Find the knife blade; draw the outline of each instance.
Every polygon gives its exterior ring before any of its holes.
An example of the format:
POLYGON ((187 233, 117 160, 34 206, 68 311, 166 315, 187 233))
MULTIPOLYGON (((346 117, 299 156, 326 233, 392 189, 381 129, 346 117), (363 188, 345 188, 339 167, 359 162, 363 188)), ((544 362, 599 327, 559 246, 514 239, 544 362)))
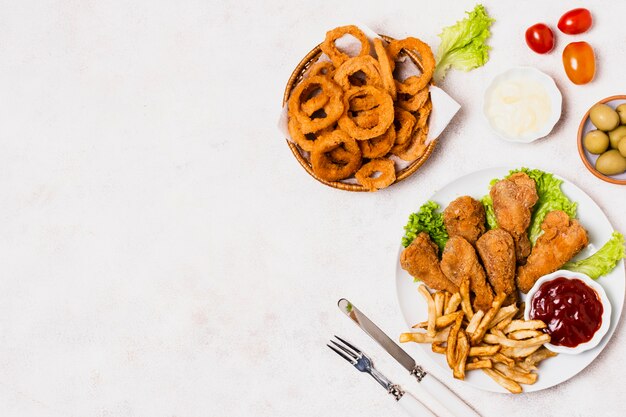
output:
POLYGON ((398 362, 416 378, 422 388, 438 402, 441 407, 443 407, 453 415, 459 417, 481 417, 478 413, 449 388, 433 376, 429 374, 407 353, 353 304, 343 297, 338 302, 339 309, 345 314, 367 334, 372 338, 398 362))

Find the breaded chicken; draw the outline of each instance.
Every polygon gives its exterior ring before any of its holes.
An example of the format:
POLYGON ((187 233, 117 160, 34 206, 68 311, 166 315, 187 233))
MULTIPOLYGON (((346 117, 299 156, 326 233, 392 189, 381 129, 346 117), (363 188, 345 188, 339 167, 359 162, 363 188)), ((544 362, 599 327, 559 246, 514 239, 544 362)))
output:
POLYGON ((432 241, 427 233, 421 232, 406 249, 402 252, 400 260, 401 266, 414 277, 424 282, 430 288, 434 290, 443 290, 454 293, 459 291, 458 286, 452 283, 442 272, 440 268, 438 256, 438 246, 432 241))
POLYGON ((480 202, 469 196, 463 196, 456 199, 449 204, 443 212, 443 221, 449 236, 460 236, 466 239, 470 243, 474 245, 477 240, 485 231, 485 213, 484 206, 480 202))
POLYGON ((486 271, 488 279, 496 294, 503 293, 507 295, 503 305, 509 305, 515 303, 518 297, 518 293, 515 281, 516 263, 515 247, 513 239, 509 233, 503 229, 495 229, 487 232, 480 237, 476 243, 476 247, 486 271))
POLYGON ((493 201, 493 205, 495 214, 499 227, 510 233, 515 243, 517 264, 524 264, 531 250, 530 242, 527 233, 531 218, 531 210, 538 199, 535 182, 526 174, 521 172, 512 175, 508 178, 497 182, 490 190, 490 195, 493 201))
POLYGON ((571 219, 564 211, 556 210, 547 214, 541 226, 543 233, 539 236, 525 265, 519 267, 517 273, 517 285, 522 292, 527 293, 541 276, 551 273, 557 270, 589 244, 587 233, 577 220, 571 219))
POLYGON ((459 286, 464 278, 469 277, 470 281, 470 289, 475 295, 473 305, 476 310, 488 311, 492 304, 494 296, 492 289, 487 282, 484 270, 480 264, 476 253, 472 245, 465 238, 458 236, 453 236, 447 242, 443 252, 441 263, 441 269, 446 277, 456 285, 459 286))

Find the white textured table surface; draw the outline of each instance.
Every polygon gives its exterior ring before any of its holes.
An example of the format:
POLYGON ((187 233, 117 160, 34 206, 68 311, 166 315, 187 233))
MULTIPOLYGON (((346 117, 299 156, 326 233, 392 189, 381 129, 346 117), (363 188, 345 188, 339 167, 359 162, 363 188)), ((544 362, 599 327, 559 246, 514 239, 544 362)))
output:
MULTIPOLYGON (((394 292, 394 261, 405 218, 433 192, 455 178, 484 167, 532 165, 557 173, 579 185, 601 205, 617 229, 626 232, 626 189, 601 182, 585 170, 574 146, 579 117, 599 98, 624 92, 623 74, 626 63, 626 2, 587 2, 597 22, 591 32, 579 37, 594 44, 599 62, 596 81, 576 88, 564 76, 559 52, 570 39, 559 35, 557 50, 547 56, 534 55, 523 43, 524 28, 540 20, 555 23, 568 6, 565 1, 484 1, 496 23, 493 28, 491 61, 483 68, 467 73, 452 72, 443 86, 463 106, 431 158, 418 174, 398 185, 373 195, 342 192, 315 183, 297 164, 275 127, 285 83, 295 65, 335 24, 359 21, 394 37, 417 36, 437 47, 437 34, 474 6, 473 2, 380 1, 374 7, 358 1, 272 2, 61 1, 0 3, 0 144, 0 249, 2 264, 0 286, 0 416, 363 416, 400 415, 380 387, 339 360, 323 345, 332 334, 344 335, 372 354, 383 373, 410 388, 410 377, 338 311, 335 302, 343 295, 353 300, 394 337, 403 327, 394 292), (550 137, 528 146, 504 144, 487 131, 478 103, 487 80, 502 69, 519 64, 533 65, 553 76, 564 94, 564 116, 550 137)), ((623 413, 626 335, 621 324, 607 349, 581 374, 558 387, 530 395, 497 395, 454 383, 454 387, 484 415, 617 416, 623 413)))

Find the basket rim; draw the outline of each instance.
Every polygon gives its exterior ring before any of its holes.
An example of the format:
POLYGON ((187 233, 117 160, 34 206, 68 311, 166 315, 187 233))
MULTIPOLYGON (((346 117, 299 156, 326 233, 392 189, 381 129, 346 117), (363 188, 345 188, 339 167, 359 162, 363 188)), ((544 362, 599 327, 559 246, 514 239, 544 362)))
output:
MULTIPOLYGON (((321 178, 315 174, 309 162, 302 154, 298 145, 285 137, 286 142, 295 158, 308 174, 321 183, 331 187, 346 191, 361 192, 369 192, 370 190, 359 184, 352 184, 339 181, 328 181, 321 178)), ((322 53, 320 43, 304 56, 292 73, 285 88, 282 103, 283 108, 288 100, 292 90, 311 64, 315 62, 322 53)), ((400 182, 414 174, 429 158, 433 152, 439 139, 435 138, 427 147, 423 155, 413 161, 406 167, 396 173, 396 179, 388 188, 400 182)), ((407 55, 416 65, 421 66, 418 58, 412 51, 406 51, 407 55)), ((382 34, 378 35, 387 42, 392 42, 394 38, 382 34)))

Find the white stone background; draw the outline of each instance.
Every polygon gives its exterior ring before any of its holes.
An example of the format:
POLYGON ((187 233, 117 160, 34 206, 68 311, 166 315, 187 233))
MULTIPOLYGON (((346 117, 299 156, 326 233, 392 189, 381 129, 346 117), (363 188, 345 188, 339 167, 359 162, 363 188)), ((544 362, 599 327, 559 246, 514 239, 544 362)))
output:
MULTIPOLYGON (((392 336, 404 329, 395 297, 394 272, 398 243, 408 214, 448 181, 483 167, 530 165, 561 174, 585 190, 606 212, 616 229, 626 232, 625 204, 626 188, 602 182, 589 173, 578 158, 575 141, 579 118, 597 99, 624 92, 626 54, 625 2, 586 1, 596 20, 591 32, 571 38, 558 34, 556 51, 544 57, 530 52, 522 38, 526 27, 543 20, 555 27, 559 16, 574 5, 564 1, 483 1, 494 18, 491 59, 485 67, 468 73, 452 72, 442 85, 463 107, 443 136, 432 158, 411 179, 376 194, 349 193, 328 188, 311 179, 297 163, 275 127, 285 84, 297 62, 336 24, 363 21, 377 31, 397 37, 418 36, 437 48, 437 34, 473 7, 475 1, 330 1, 300 2, 134 1, 0 1, 0 272, 0 416, 360 416, 401 415, 381 388, 343 363, 323 345, 332 334, 344 335, 373 355, 380 370, 410 389, 413 383, 405 371, 338 312, 335 302, 342 295, 354 300, 392 336), (563 118, 550 136, 530 145, 514 145, 497 140, 484 124, 479 103, 488 79, 511 65, 533 65, 554 77, 564 96, 563 118), (561 65, 562 47, 575 38, 587 40, 595 47, 599 66, 595 82, 576 87, 567 80, 561 65)), ((487 393, 458 383, 452 386, 485 416, 623 416, 625 332, 621 324, 605 351, 582 374, 552 389, 516 396, 487 393)))

